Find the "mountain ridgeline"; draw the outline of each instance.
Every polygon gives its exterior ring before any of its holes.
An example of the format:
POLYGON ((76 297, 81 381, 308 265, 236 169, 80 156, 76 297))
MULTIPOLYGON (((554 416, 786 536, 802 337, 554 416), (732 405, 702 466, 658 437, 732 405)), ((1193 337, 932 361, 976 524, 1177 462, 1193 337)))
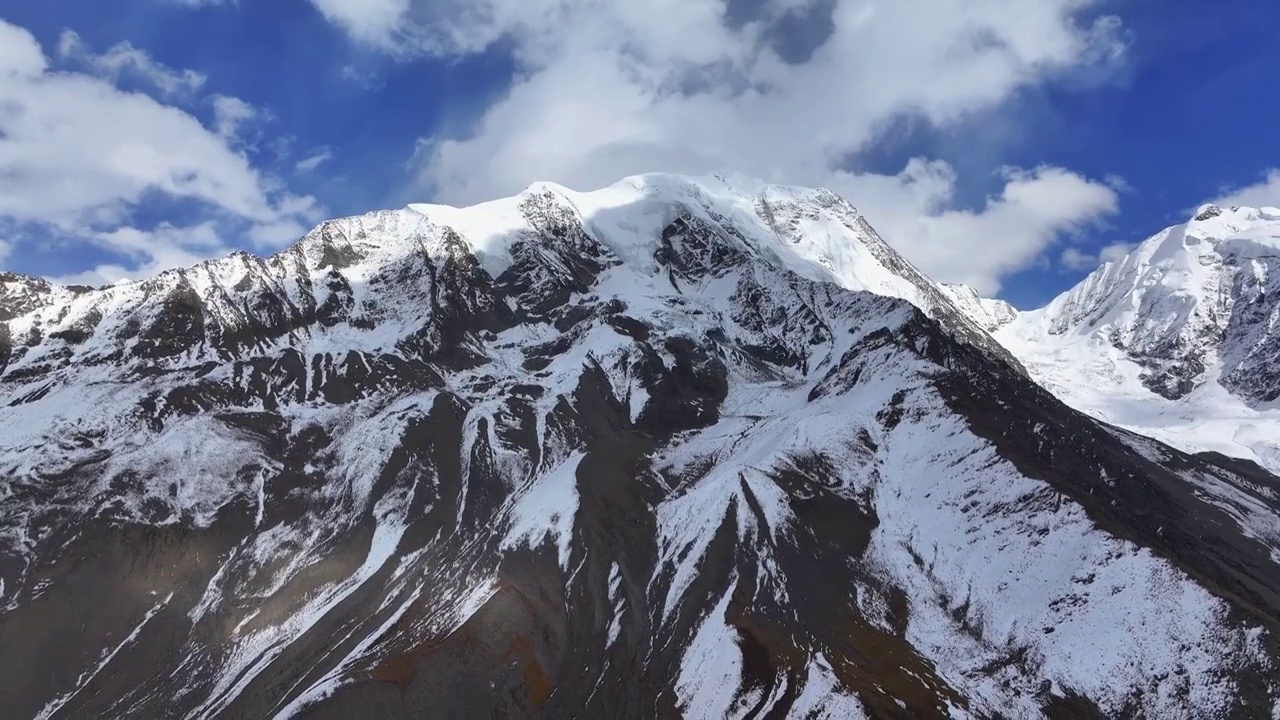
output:
POLYGON ((418 205, 323 223, 294 246, 266 259, 243 253, 98 290, 0 274, 0 678, 2 717, 368 717, 885 718, 1272 717, 1280 700, 1280 582, 1279 479, 1255 464, 1221 455, 1187 453, 1071 409, 1034 381, 1015 346, 992 338, 1020 321, 1013 309, 932 282, 888 246, 848 202, 827 191, 765 185, 740 178, 646 175, 588 194, 540 183, 517 197, 467 208, 418 205))

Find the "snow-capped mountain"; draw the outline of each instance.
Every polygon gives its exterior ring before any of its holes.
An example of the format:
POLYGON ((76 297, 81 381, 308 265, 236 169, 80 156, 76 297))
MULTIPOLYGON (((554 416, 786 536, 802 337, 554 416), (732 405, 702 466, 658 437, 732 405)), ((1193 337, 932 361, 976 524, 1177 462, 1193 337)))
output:
POLYGON ((765 185, 739 178, 651 175, 586 194, 541 183, 517 197, 463 209, 423 205, 328 222, 270 259, 240 254, 109 289, 67 288, 13 275, 0 276, 0 683, 4 717, 907 717, 1268 716, 1277 708, 1280 617, 1280 479, 1251 466, 1191 455, 1090 419, 1052 398, 957 305, 957 289, 939 289, 884 243, 849 203, 828 192, 765 185))
MULTIPOLYGON (((1027 365, 1033 375, 1068 403, 1101 418, 1188 449, 1215 451, 1260 462, 1276 472, 1280 465, 1280 210, 1203 206, 1188 223, 1168 228, 1147 240, 1120 261, 1107 263, 1041 310, 1023 313, 996 328, 993 335, 1027 365)), ((977 323, 988 317, 963 307, 977 323)))

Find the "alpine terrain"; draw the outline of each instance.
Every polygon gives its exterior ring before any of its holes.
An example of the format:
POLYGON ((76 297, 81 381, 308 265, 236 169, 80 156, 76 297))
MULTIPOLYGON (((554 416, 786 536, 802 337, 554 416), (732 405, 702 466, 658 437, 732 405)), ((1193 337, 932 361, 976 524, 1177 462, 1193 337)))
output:
MULTIPOLYGON (((1154 427, 1065 391, 1068 367, 1106 348, 1081 368, 1091 387, 1162 419, 1212 408, 1217 429, 1277 407, 1276 213, 1210 209, 1096 274, 1045 310, 1023 315, 961 287, 936 285, 890 248, 848 202, 827 191, 765 185, 741 178, 647 175, 587 194, 539 183, 517 197, 462 209, 424 205, 325 222, 292 247, 267 259, 240 253, 145 280, 94 289, 0 274, 0 718, 620 717, 625 718, 1275 718, 1280 710, 1280 480, 1260 466, 1159 435, 1172 447, 1122 427, 1154 427)), ((1234 425, 1244 446, 1269 431, 1252 420, 1234 425)))
POLYGON ((974 298, 958 306, 1022 360, 1033 376, 1070 405, 1103 419, 1194 452, 1215 452, 1259 463, 1280 472, 1280 208, 1221 208, 1209 205, 1199 208, 1191 221, 1160 231, 1118 262, 1109 262, 1043 309, 1019 314, 1001 302, 974 298))

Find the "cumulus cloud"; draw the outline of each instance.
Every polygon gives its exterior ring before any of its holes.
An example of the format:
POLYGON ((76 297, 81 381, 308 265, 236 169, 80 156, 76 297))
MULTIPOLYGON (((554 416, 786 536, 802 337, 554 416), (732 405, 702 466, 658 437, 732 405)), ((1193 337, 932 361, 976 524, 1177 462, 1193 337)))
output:
POLYGON ((58 47, 59 58, 83 65, 93 74, 115 82, 124 77, 132 77, 150 84, 165 94, 178 96, 192 93, 199 90, 207 80, 203 74, 188 69, 176 70, 156 61, 147 53, 126 42, 118 43, 102 53, 95 53, 84 43, 76 32, 66 29, 60 36, 58 47))
MULTIPOLYGON (((201 219, 196 239, 180 243, 181 228, 166 226, 152 230, 132 228, 131 216, 144 201, 154 198, 177 200, 199 208, 205 219, 251 239, 278 244, 285 228, 296 229, 317 219, 322 212, 313 198, 295 196, 282 189, 279 181, 259 171, 218 132, 229 127, 225 111, 217 129, 207 128, 194 116, 145 94, 121 91, 105 68, 161 68, 135 59, 121 65, 89 61, 91 72, 54 72, 37 40, 26 30, 0 20, 0 168, 0 221, 43 228, 43 234, 64 240, 85 239, 133 260, 141 267, 152 268, 222 250, 223 245, 206 241, 213 226, 201 219), (187 254, 173 254, 176 247, 187 254)), ((64 34, 63 46, 79 42, 64 34)), ((170 78, 187 77, 167 70, 170 78)))
POLYGON ((1217 205, 1227 207, 1235 206, 1250 207, 1280 207, 1280 169, 1271 169, 1266 172, 1262 180, 1255 184, 1231 190, 1212 202, 1217 205))
POLYGON ((825 186, 844 193, 900 248, 939 279, 996 287, 1000 275, 1025 267, 1065 232, 1115 209, 1114 192, 1105 185, 1051 167, 1008 175, 1003 191, 977 211, 957 210, 953 198, 957 179, 947 166, 918 160, 893 176, 852 173, 850 161, 903 118, 943 126, 997 106, 1020 90, 1059 75, 1112 64, 1124 53, 1117 19, 1097 16, 1091 0, 882 1, 878 0, 757 0, 753 2, 706 0, 311 0, 324 15, 359 42, 396 54, 467 55, 499 45, 512 51, 521 72, 504 96, 487 108, 466 137, 424 137, 415 156, 423 190, 448 203, 469 203, 516 192, 538 179, 584 188, 602 186, 630 174, 654 170, 699 173, 727 168, 779 182, 825 186), (799 13, 813 22, 796 23, 799 13))
POLYGON ((28 31, 20 27, 0 21, 0 76, 9 81, 41 75, 46 70, 48 63, 39 45, 28 31))
POLYGON ((402 41, 403 24, 411 6, 410 0, 312 0, 313 5, 331 22, 340 26, 358 40, 390 50, 397 48, 402 41))
POLYGON ((832 188, 851 198, 864 197, 874 209, 877 228, 903 253, 933 277, 966 284, 989 296, 999 292, 1001 277, 1029 266, 1063 235, 1077 232, 1117 211, 1118 195, 1112 188, 1058 168, 1043 167, 1032 170, 1004 169, 1004 189, 975 210, 948 209, 956 181, 954 172, 943 163, 914 160, 903 173, 889 181, 882 176, 844 174, 832 188))

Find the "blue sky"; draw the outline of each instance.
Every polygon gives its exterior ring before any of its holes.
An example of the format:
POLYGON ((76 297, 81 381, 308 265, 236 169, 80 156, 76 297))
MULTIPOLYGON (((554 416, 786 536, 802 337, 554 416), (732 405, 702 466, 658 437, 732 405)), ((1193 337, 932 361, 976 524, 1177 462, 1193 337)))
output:
POLYGON ((1211 8, 1184 0, 1149 1, 1011 0, 656 0, 644 3, 551 0, 63 0, 47 3, 0 1, 0 268, 92 283, 140 276, 238 248, 268 253, 289 243, 321 218, 424 200, 467 203, 517 191, 543 178, 585 189, 637 172, 737 170, 781 182, 830 186, 860 206, 890 241, 937 279, 968 282, 1026 308, 1042 304, 1108 257, 1213 199, 1280 205, 1280 111, 1272 94, 1280 53, 1272 39, 1280 27, 1280 7, 1249 0, 1224 0, 1211 8))

